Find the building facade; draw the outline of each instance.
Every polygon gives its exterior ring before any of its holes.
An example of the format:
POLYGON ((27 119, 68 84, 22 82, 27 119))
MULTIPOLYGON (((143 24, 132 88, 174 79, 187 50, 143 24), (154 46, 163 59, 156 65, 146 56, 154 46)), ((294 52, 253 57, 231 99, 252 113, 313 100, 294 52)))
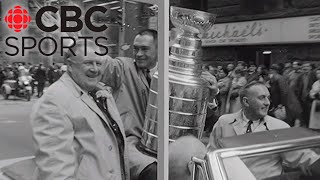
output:
POLYGON ((309 61, 317 64, 320 59, 320 1, 314 0, 306 0, 302 1, 298 0, 208 0, 207 11, 211 13, 217 14, 216 24, 210 32, 203 36, 204 42, 204 60, 212 64, 222 64, 239 61, 244 61, 248 63, 255 63, 256 65, 265 64, 267 67, 274 63, 283 63, 296 60, 304 62, 309 61))

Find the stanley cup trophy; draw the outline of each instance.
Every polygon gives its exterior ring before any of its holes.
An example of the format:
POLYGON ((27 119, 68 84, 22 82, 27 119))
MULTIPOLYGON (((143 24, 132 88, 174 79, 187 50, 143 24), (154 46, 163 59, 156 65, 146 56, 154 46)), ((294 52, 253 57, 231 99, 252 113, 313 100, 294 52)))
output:
MULTIPOLYGON (((201 77, 202 69, 202 65, 201 60, 202 56, 201 45, 201 40, 198 35, 209 30, 213 26, 216 16, 212 14, 200 11, 175 7, 171 7, 170 12, 170 16, 172 24, 184 32, 175 39, 175 43, 171 47, 171 54, 169 58, 169 141, 172 142, 181 136, 190 135, 201 138, 205 122, 206 115, 206 111, 208 103, 209 93, 208 82, 201 77)), ((158 138, 157 125, 158 119, 157 115, 158 109, 157 97, 158 83, 158 73, 155 73, 152 78, 152 83, 150 87, 150 91, 141 143, 143 150, 150 154, 155 156, 157 151, 157 144, 158 138)))

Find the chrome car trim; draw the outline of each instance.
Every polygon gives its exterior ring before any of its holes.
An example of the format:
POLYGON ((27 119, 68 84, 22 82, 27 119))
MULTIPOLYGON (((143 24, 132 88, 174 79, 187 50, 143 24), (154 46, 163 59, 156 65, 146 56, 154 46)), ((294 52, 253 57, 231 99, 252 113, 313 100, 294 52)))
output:
POLYGON ((225 168, 223 164, 223 159, 230 157, 240 156, 243 158, 254 157, 260 155, 267 155, 277 153, 285 152, 289 150, 291 151, 296 150, 316 147, 320 147, 320 135, 314 135, 314 136, 288 140, 269 143, 250 145, 241 147, 220 149, 216 150, 212 150, 208 152, 205 158, 207 160, 209 172, 210 180, 227 180, 227 176, 225 168))

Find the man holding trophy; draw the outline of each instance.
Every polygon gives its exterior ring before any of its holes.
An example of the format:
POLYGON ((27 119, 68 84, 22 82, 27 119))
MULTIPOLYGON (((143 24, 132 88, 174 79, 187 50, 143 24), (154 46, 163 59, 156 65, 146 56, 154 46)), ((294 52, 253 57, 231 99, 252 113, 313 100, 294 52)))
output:
MULTIPOLYGON (((157 127, 157 92, 157 82, 158 78, 157 69, 157 31, 147 29, 142 31, 137 34, 134 40, 133 47, 134 59, 126 58, 117 58, 113 59, 107 56, 107 67, 104 72, 102 82, 112 88, 114 97, 124 125, 127 145, 130 168, 130 180, 155 178, 156 168, 155 158, 157 146, 157 135, 156 131, 157 127), (140 151, 136 148, 140 146, 140 151)), ((203 65, 201 61, 201 41, 197 34, 205 32, 211 28, 215 19, 214 15, 207 13, 188 9, 171 7, 171 18, 174 25, 183 30, 183 33, 176 38, 175 42, 171 47, 171 55, 169 59, 170 65, 169 69, 170 97, 170 143, 182 136, 192 135, 200 139, 202 135, 206 113, 206 108, 218 92, 216 80, 214 76, 207 72, 203 72, 203 65)))

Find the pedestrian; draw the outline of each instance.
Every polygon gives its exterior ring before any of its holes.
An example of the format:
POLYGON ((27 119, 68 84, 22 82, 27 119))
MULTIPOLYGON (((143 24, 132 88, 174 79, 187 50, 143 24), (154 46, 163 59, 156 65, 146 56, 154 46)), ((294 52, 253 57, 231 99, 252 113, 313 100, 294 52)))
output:
POLYGON ((241 108, 239 96, 239 89, 244 86, 247 82, 245 75, 245 71, 243 71, 243 65, 239 65, 233 72, 231 76, 231 78, 232 78, 230 82, 228 94, 226 100, 226 105, 225 112, 227 113, 231 113, 236 112, 241 108))
POLYGON ((48 81, 50 85, 54 83, 53 77, 53 73, 55 68, 55 63, 52 64, 54 65, 50 65, 48 69, 47 75, 48 79, 48 81))
POLYGON ((309 123, 312 100, 309 96, 309 93, 312 87, 313 83, 317 80, 315 72, 312 70, 312 66, 311 63, 305 62, 307 63, 303 63, 300 76, 297 79, 296 88, 295 86, 296 92, 296 94, 302 106, 302 120, 301 124, 306 127, 308 127, 309 123))
POLYGON ((93 91, 101 80, 102 72, 105 67, 105 58, 95 54, 95 52, 100 52, 94 42, 90 41, 78 40, 75 46, 70 49, 77 55, 73 56, 69 51, 66 61, 67 67, 67 71, 57 82, 50 86, 44 95, 37 101, 32 110, 31 117, 31 122, 36 152, 35 159, 38 174, 36 175, 37 179, 42 180, 82 179, 89 180, 129 180, 129 171, 127 157, 127 147, 122 122, 114 101, 110 92, 103 90, 94 93, 93 91), (87 50, 87 55, 83 55, 85 47, 87 50))
POLYGON ((41 97, 43 94, 43 92, 45 85, 47 79, 46 72, 45 68, 42 63, 40 63, 38 69, 36 71, 35 76, 35 80, 36 80, 38 84, 37 85, 37 93, 38 91, 37 97, 41 97))
POLYGON ((320 120, 319 122, 320 114, 319 110, 320 100, 320 68, 316 69, 316 73, 317 81, 314 82, 312 86, 312 88, 309 93, 310 98, 313 100, 312 103, 310 114, 310 117, 309 128, 318 129, 320 129, 320 120))
POLYGON ((0 66, 0 87, 1 87, 5 79, 5 72, 3 67, 1 63, 0 66))
POLYGON ((270 114, 274 116, 279 119, 284 120, 288 125, 293 126, 298 123, 296 121, 300 121, 302 117, 302 107, 296 95, 292 89, 288 88, 289 87, 289 83, 287 78, 280 74, 280 67, 276 64, 272 64, 270 68, 269 74, 270 82, 270 88, 269 88, 271 96, 270 114))
MULTIPOLYGON (((219 94, 217 98, 218 98, 219 110, 219 116, 220 116, 226 113, 226 106, 228 94, 230 89, 231 83, 232 80, 230 76, 227 76, 228 72, 229 71, 225 68, 221 71, 219 76, 220 78, 218 82, 219 94)), ((210 133, 212 129, 211 127, 210 131, 210 133)))
MULTIPOLYGON (((235 113, 221 116, 215 125, 210 136, 208 148, 213 149, 223 148, 219 142, 219 139, 234 136, 245 134, 286 128, 291 128, 288 124, 283 121, 267 115, 270 104, 269 98, 270 94, 266 86, 260 82, 252 82, 243 87, 240 91, 240 97, 242 108, 241 110, 235 113)), ((262 179, 280 175, 283 171, 282 162, 285 161, 292 167, 299 167, 305 170, 310 170, 319 174, 319 169, 317 170, 313 165, 318 165, 320 156, 311 150, 302 150, 298 151, 292 151, 279 154, 275 154, 251 158, 243 159, 245 164, 257 179, 262 179)))

